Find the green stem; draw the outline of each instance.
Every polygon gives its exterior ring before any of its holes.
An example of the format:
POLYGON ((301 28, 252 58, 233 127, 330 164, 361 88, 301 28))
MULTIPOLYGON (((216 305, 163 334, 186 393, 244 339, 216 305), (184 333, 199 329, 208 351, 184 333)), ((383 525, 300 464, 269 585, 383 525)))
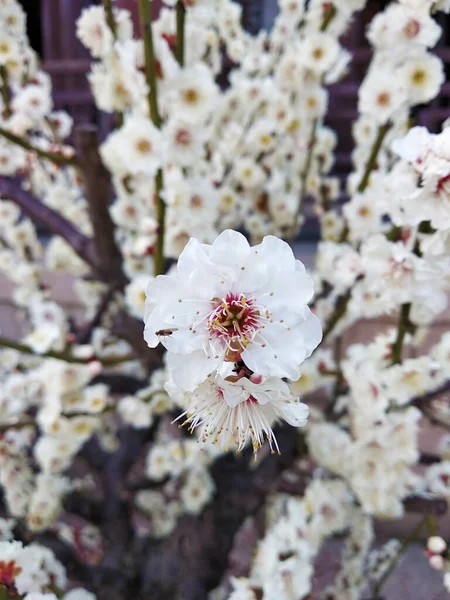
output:
POLYGON ((77 166, 77 161, 75 157, 66 157, 61 154, 50 152, 34 146, 31 143, 24 139, 1 127, 0 128, 0 135, 9 141, 23 148, 28 151, 32 152, 43 158, 47 159, 60 166, 77 166))
POLYGON ((176 34, 176 44, 175 55, 178 62, 181 67, 185 66, 184 65, 184 59, 185 37, 185 23, 186 9, 184 3, 180 0, 178 0, 176 7, 176 21, 177 25, 176 34))
MULTIPOLYGON (((112 0, 103 0, 103 4, 105 12, 106 21, 109 28, 112 33, 115 42, 117 39, 117 31, 112 2, 112 0)), ((119 128, 123 126, 124 122, 124 117, 123 112, 119 111, 115 114, 117 114, 117 124, 119 128)))
POLYGON ((135 359, 130 355, 114 356, 101 359, 97 357, 93 357, 89 359, 84 359, 71 355, 67 350, 61 352, 51 351, 41 354, 36 353, 31 347, 25 344, 0 336, 0 347, 9 348, 25 354, 33 355, 42 358, 52 358, 64 361, 70 363, 87 364, 93 360, 98 360, 103 366, 112 366, 135 359))
POLYGON ((438 531, 436 519, 433 515, 428 515, 424 518, 426 518, 426 524, 428 529, 428 533, 430 537, 436 536, 438 535, 438 531))
POLYGON ((117 39, 116 23, 115 22, 112 4, 112 0, 103 0, 103 2, 105 13, 107 24, 112 33, 115 40, 117 39))
POLYGON ((318 124, 318 120, 317 118, 312 121, 310 136, 308 142, 308 151, 304 169, 301 178, 301 190, 296 212, 293 221, 292 227, 288 237, 291 245, 294 241, 297 229, 298 221, 302 208, 306 194, 307 181, 311 169, 313 154, 316 138, 316 132, 318 124))
MULTIPOLYGON (((144 43, 145 69, 146 80, 149 90, 147 97, 150 115, 153 122, 157 128, 161 128, 161 119, 158 106, 158 90, 157 85, 156 62, 153 41, 152 23, 151 4, 150 0, 139 0, 139 7, 142 36, 144 43)), ((156 204, 156 213, 158 224, 158 235, 155 247, 154 258, 154 273, 155 277, 164 272, 164 246, 165 224, 165 204, 161 195, 164 185, 162 170, 158 170, 155 180, 156 204)))
POLYGON ((10 118, 12 113, 11 112, 10 100, 9 81, 7 69, 4 65, 0 65, 0 75, 1 83, 0 81, 1 89, 1 93, 3 101, 5 108, 5 117, 10 118))
POLYGON ((351 289, 349 289, 344 296, 341 296, 338 301, 335 309, 328 321, 323 331, 323 337, 322 342, 324 342, 331 333, 335 327, 346 313, 347 307, 351 297, 351 289))
POLYGON ((401 306, 397 332, 397 336, 393 346, 392 353, 392 365, 399 364, 402 362, 402 352, 405 335, 406 335, 409 321, 409 316, 411 308, 411 304, 408 303, 401 306))
POLYGON ((162 170, 159 170, 156 176, 155 182, 156 204, 156 213, 158 224, 158 234, 155 247, 154 258, 154 277, 164 273, 164 248, 165 226, 165 204, 162 198, 161 193, 163 189, 163 175, 162 170))
POLYGON ((145 72, 146 80, 149 90, 147 97, 151 118, 155 126, 161 128, 161 122, 158 105, 157 77, 156 70, 156 64, 154 50, 152 25, 151 0, 139 0, 139 5, 141 28, 142 36, 144 44, 145 64, 145 72))
POLYGON ((381 578, 378 582, 374 589, 372 599, 375 600, 379 600, 381 591, 385 583, 397 565, 400 559, 406 551, 409 546, 417 537, 420 532, 426 521, 426 517, 424 517, 416 526, 407 537, 403 540, 400 548, 398 553, 392 561, 385 572, 381 578))
POLYGON ((378 154, 382 146, 382 144, 387 133, 391 127, 391 123, 387 122, 387 123, 379 127, 377 136, 372 147, 368 160, 366 164, 365 170, 357 189, 358 192, 361 193, 367 188, 369 182, 370 176, 376 165, 378 154))
POLYGON ((326 31, 328 27, 337 14, 337 10, 334 4, 331 4, 326 13, 320 29, 322 32, 326 31))

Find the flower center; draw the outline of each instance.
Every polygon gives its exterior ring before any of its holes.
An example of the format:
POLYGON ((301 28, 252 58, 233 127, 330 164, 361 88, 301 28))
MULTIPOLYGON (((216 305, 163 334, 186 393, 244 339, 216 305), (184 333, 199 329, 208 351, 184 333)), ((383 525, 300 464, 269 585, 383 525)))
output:
POLYGON ((224 300, 216 298, 212 301, 217 303, 208 319, 208 327, 213 337, 218 340, 227 347, 225 358, 227 361, 236 362, 245 348, 253 339, 258 331, 263 327, 268 315, 264 310, 255 305, 254 300, 248 299, 242 294, 228 294, 224 300))
POLYGON ((410 19, 407 23, 404 28, 404 33, 407 38, 411 39, 417 36, 420 30, 421 26, 420 27, 420 22, 415 19, 410 19))

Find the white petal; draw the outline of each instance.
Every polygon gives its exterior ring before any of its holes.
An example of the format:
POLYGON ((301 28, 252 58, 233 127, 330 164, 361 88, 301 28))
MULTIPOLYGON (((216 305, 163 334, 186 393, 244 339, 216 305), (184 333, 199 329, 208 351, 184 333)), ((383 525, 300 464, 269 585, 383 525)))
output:
POLYGON ((193 270, 211 262, 205 250, 205 248, 196 238, 191 238, 183 250, 179 257, 177 265, 177 271, 179 278, 183 281, 187 280, 191 274, 193 270))
POLYGON ((180 389, 186 391, 194 391, 220 364, 223 358, 208 358, 202 349, 188 354, 176 354, 169 352, 167 355, 167 360, 168 368, 171 373, 173 382, 180 389))
POLYGON ((203 348, 205 333, 205 327, 203 326, 195 330, 191 330, 186 328, 179 329, 173 332, 171 335, 161 338, 161 342, 166 348, 170 352, 178 354, 187 354, 203 348))
POLYGON ((246 260, 250 253, 250 246, 244 235, 232 230, 224 230, 217 238, 211 246, 210 255, 211 260, 218 265, 225 265, 237 271, 240 270, 242 266, 246 266, 246 260))
POLYGON ((283 406, 283 413, 282 415, 285 421, 289 424, 296 427, 301 427, 305 425, 308 419, 309 409, 307 405, 303 403, 299 402, 293 402, 283 406))
POLYGON ((270 272, 277 270, 281 268, 285 270, 295 271, 296 267, 296 261, 291 248, 286 242, 274 236, 266 236, 260 244, 252 248, 252 252, 257 256, 258 261, 265 263, 270 272))
POLYGON ((288 310, 297 313, 303 313, 305 305, 313 298, 314 286, 312 278, 304 273, 298 272, 291 272, 284 270, 280 270, 271 274, 269 281, 264 287, 260 288, 254 296, 258 304, 264 305, 270 310, 276 312, 275 318, 279 316, 287 320, 287 315, 282 314, 288 310))

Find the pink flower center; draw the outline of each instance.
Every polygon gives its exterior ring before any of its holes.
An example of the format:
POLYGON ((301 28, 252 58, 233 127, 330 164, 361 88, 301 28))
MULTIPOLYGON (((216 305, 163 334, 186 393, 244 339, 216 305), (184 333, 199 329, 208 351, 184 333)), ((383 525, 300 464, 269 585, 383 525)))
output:
POLYGON ((436 187, 436 194, 443 194, 441 193, 448 195, 450 194, 450 172, 449 174, 439 179, 438 183, 436 187))
POLYGON ((189 131, 185 129, 179 129, 176 135, 176 143, 182 146, 189 146, 191 143, 191 135, 189 131))
POLYGON ((404 28, 404 32, 405 36, 411 39, 417 36, 420 30, 421 26, 420 27, 420 22, 415 19, 410 19, 407 23, 404 28))
POLYGON ((213 300, 216 304, 208 319, 208 327, 212 337, 218 340, 227 347, 225 359, 233 362, 237 361, 247 345, 252 341, 258 331, 263 327, 268 315, 264 310, 257 306, 252 299, 248 299, 242 294, 230 294, 223 300, 216 298, 213 300))

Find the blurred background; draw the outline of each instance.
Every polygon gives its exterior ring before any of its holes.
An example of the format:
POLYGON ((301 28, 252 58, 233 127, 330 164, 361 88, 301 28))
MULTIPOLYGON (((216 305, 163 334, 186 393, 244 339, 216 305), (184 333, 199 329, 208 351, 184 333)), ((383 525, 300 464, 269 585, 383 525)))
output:
MULTIPOLYGON (((86 77, 90 64, 88 52, 77 39, 75 33, 75 22, 84 7, 95 4, 92 0, 20 0, 28 16, 28 34, 32 45, 42 58, 44 69, 51 75, 53 82, 55 108, 67 110, 76 122, 96 122, 105 133, 109 127, 109 118, 95 108, 86 77)), ((352 142, 351 123, 356 118, 357 90, 372 55, 365 37, 366 27, 374 15, 388 4, 388 0, 370 0, 365 10, 358 14, 343 44, 352 51, 353 57, 347 77, 341 82, 330 87, 330 107, 327 122, 339 137, 334 174, 346 175, 350 170, 352 142)), ((237 0, 243 7, 244 25, 249 32, 256 33, 262 28, 270 28, 277 11, 277 0, 237 0)), ((433 132, 439 131, 441 123, 450 115, 450 80, 443 85, 439 98, 433 101, 423 109, 418 110, 415 119, 417 125, 423 125, 433 132)), ((439 15, 438 20, 443 28, 443 34, 437 46, 436 52, 445 62, 447 81, 450 75, 450 19, 444 15, 439 15)), ((116 5, 131 11, 137 28, 137 0, 116 0, 116 5)), ((316 228, 305 227, 304 231, 309 237, 316 235, 316 228)), ((161 0, 152 0, 156 16, 162 4, 161 0)))

